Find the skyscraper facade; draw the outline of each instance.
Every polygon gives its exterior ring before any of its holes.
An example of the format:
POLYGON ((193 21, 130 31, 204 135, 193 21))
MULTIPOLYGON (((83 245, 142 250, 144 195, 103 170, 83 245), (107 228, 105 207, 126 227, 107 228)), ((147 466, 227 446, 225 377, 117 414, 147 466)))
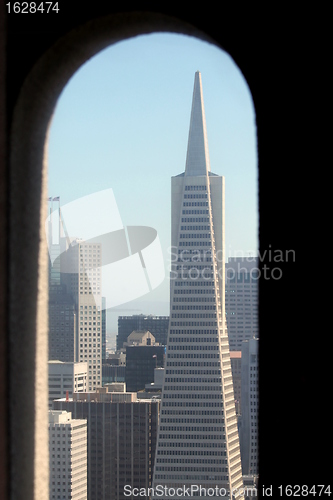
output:
POLYGON ((61 254, 61 276, 62 282, 66 284, 67 290, 73 297, 77 310, 77 315, 75 343, 75 361, 83 362, 87 362, 88 366, 88 390, 94 390, 102 385, 102 306, 101 283, 101 244, 97 243, 91 243, 78 239, 73 241, 67 251, 61 254))
POLYGON ((225 316, 224 222, 224 178, 211 172, 209 158, 201 79, 198 71, 195 77, 190 127, 185 172, 172 178, 172 201, 171 228, 172 256, 170 300, 170 323, 168 336, 164 383, 162 395, 160 422, 154 472, 154 487, 161 485, 165 488, 180 488, 189 487, 193 497, 199 494, 197 488, 217 489, 217 496, 232 495, 242 499, 242 476, 229 347, 225 316))
POLYGON ((51 213, 48 224, 48 240, 50 257, 49 268, 49 359, 58 360, 66 362, 87 362, 88 368, 88 390, 94 390, 102 385, 102 360, 103 338, 106 343, 106 316, 102 317, 103 309, 101 275, 102 254, 101 243, 84 240, 68 236, 60 208, 60 198, 52 198, 59 202, 58 210, 51 213))
POLYGON ((228 259, 226 266, 225 301, 227 324, 229 340, 229 346, 231 351, 240 351, 242 347, 242 342, 258 336, 258 295, 259 267, 258 259, 251 257, 233 257, 228 259))

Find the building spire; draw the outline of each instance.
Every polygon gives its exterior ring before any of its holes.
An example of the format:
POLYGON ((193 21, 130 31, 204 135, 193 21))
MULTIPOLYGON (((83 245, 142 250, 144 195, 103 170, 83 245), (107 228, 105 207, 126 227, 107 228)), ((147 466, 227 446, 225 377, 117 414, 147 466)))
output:
POLYGON ((191 117, 187 153, 185 175, 190 176, 206 175, 211 170, 210 167, 208 146, 206 126, 202 87, 201 78, 201 74, 198 70, 195 75, 193 95, 191 117))

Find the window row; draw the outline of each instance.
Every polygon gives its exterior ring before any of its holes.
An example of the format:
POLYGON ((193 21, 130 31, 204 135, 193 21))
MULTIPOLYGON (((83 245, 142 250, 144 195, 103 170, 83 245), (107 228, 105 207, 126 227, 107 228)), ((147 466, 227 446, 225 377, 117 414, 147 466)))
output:
POLYGON ((203 230, 208 231, 210 230, 210 226, 208 225, 195 225, 183 226, 182 224, 181 229, 182 230, 188 230, 201 231, 203 230))
POLYGON ((215 296, 211 296, 213 297, 200 297, 200 299, 196 297, 173 297, 173 302, 179 303, 178 302, 184 303, 189 302, 196 302, 200 301, 200 303, 209 302, 215 302, 215 296))
POLYGON ((221 393, 222 389, 221 385, 211 386, 206 385, 194 386, 196 385, 187 384, 186 386, 169 384, 168 385, 167 383, 163 385, 163 390, 166 391, 182 391, 186 390, 187 391, 194 390, 199 392, 201 391, 216 392, 221 393))
MULTIPOLYGON (((221 384, 221 377, 210 377, 212 378, 204 377, 165 377, 164 381, 165 385, 167 382, 176 383, 174 382, 188 383, 192 383, 197 382, 209 384, 221 384)), ((171 387, 169 384, 167 387, 169 390, 171 387)), ((210 388, 207 390, 215 390, 214 388, 210 388)), ((178 386, 182 389, 184 389, 184 387, 182 386, 178 386)), ((203 386, 202 388, 203 390, 207 387, 203 386)), ((190 387, 186 387, 187 390, 190 387)), ((216 371, 220 371, 218 370, 213 370, 216 371)))
MULTIPOLYGON (((157 458, 156 462, 159 463, 170 463, 181 464, 185 463, 198 464, 214 464, 218 465, 221 464, 221 465, 226 463, 225 459, 223 459, 217 458, 219 459, 211 458, 179 458, 165 458, 161 459, 157 458)), ((223 472, 224 472, 228 471, 224 467, 223 472)), ((167 455, 167 453, 164 454, 167 455)))
MULTIPOLYGON (((206 241, 204 240, 202 241, 201 239, 200 243, 199 243, 196 241, 180 241, 179 243, 179 247, 194 247, 192 246, 198 247, 198 245, 202 246, 200 247, 209 246, 210 248, 211 244, 211 242, 210 240, 206 241)), ((211 261, 211 260, 212 259, 208 260, 211 261)))
POLYGON ((206 233, 181 233, 180 236, 181 239, 192 239, 190 238, 197 239, 201 239, 210 238, 210 232, 206 233))
POLYGON ((209 217, 182 217, 181 220, 182 224, 184 222, 203 222, 209 223, 209 217))
MULTIPOLYGON (((218 367, 219 365, 219 361, 171 361, 170 362, 168 358, 168 362, 167 367, 174 366, 187 366, 206 367, 218 367)), ((209 359, 211 359, 210 356, 209 359)))
POLYGON ((199 287, 212 287, 214 290, 214 283, 212 280, 206 281, 208 280, 202 281, 192 280, 186 281, 175 281, 175 286, 182 287, 192 287, 190 286, 199 287))
MULTIPOLYGON (((185 456, 183 455, 190 456, 219 456, 219 457, 223 455, 225 456, 226 455, 225 451, 223 454, 221 451, 213 450, 173 450, 169 449, 171 450, 158 450, 157 455, 174 455, 185 456)), ((220 463, 227 463, 224 461, 220 463)))
POLYGON ((168 359, 187 359, 185 358, 196 359, 207 358, 211 359, 220 357, 218 353, 214 353, 208 352, 210 353, 178 353, 174 354, 168 353, 168 359))
POLYGON ((209 210, 207 209, 184 209, 186 210, 182 210, 182 214, 185 215, 209 215, 209 210))
POLYGON ((197 194, 184 194, 184 199, 207 199, 207 193, 199 193, 197 194))
POLYGON ((218 350, 218 345, 207 345, 203 344, 205 345, 193 345, 187 346, 189 345, 179 346, 170 346, 168 347, 168 351, 173 351, 173 350, 177 351, 177 352, 182 350, 184 351, 188 351, 197 350, 204 351, 208 350, 209 351, 214 350, 218 350))
POLYGON ((204 190, 205 191, 207 190, 207 186, 205 185, 188 185, 186 186, 185 187, 185 191, 195 191, 200 190, 200 191, 204 190))
POLYGON ((213 288, 209 289, 207 289, 201 290, 203 289, 193 290, 187 290, 179 289, 174 290, 174 295, 179 294, 183 295, 184 294, 189 295, 193 294, 198 295, 203 295, 205 294, 214 295, 215 298, 215 289, 213 288))
POLYGON ((222 405, 221 401, 217 402, 207 401, 209 402, 203 401, 198 402, 194 401, 173 401, 167 402, 169 401, 164 401, 163 404, 164 407, 175 407, 173 408, 181 407, 182 409, 187 407, 191 407, 210 408, 214 407, 219 409, 222 410, 222 405))
MULTIPOLYGON (((187 326, 196 326, 200 327, 205 326, 217 326, 217 322, 215 320, 214 322, 210 321, 199 321, 191 322, 193 321, 188 322, 184 321, 171 321, 170 324, 171 327, 180 326, 186 327, 187 326)), ((190 342, 197 341, 197 340, 184 339, 184 341, 190 342)), ((214 340, 210 339, 210 340, 201 339, 199 340, 204 340, 208 342, 214 340)), ((174 338, 173 342, 178 342, 178 340, 174 338)))
POLYGON ((189 399, 187 400, 194 399, 198 399, 202 400, 207 399, 213 400, 211 399, 222 400, 222 394, 218 393, 219 394, 213 394, 185 393, 179 393, 177 394, 173 393, 171 394, 164 394, 163 398, 168 399, 175 399, 173 400, 180 399, 189 399))

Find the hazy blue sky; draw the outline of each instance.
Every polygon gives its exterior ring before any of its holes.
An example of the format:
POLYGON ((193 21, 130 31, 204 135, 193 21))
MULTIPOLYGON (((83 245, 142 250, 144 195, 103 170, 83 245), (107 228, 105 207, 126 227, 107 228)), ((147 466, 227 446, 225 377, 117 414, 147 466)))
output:
MULTIPOLYGON (((157 230, 166 260, 166 276, 168 271, 167 249, 170 245, 170 177, 184 171, 186 155, 194 77, 196 70, 201 71, 211 168, 213 172, 225 176, 226 196, 226 258, 241 252, 245 255, 257 252, 257 165, 255 115, 251 96, 245 80, 230 56, 216 47, 191 37, 171 34, 155 34, 136 37, 109 47, 90 60, 73 76, 60 97, 53 117, 49 145, 49 196, 60 196, 62 205, 83 196, 108 188, 113 190, 124 225, 140 225, 151 226, 157 230)), ((110 315, 108 331, 114 331, 118 314, 168 314, 169 283, 167 278, 156 290, 136 301, 120 307, 110 315)))

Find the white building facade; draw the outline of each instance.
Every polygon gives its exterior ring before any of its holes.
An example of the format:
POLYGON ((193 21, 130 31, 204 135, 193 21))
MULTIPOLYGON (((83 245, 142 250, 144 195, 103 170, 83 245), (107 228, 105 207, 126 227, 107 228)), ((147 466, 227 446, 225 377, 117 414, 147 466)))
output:
MULTIPOLYGON (((75 325, 71 325, 66 317, 66 308, 60 305, 55 312, 54 326, 60 330, 57 338, 56 331, 51 339, 51 348, 54 343, 50 359, 59 359, 57 345, 58 341, 64 345, 62 361, 87 362, 88 374, 88 390, 92 391, 102 386, 102 357, 103 341, 102 312, 103 308, 102 299, 102 280, 101 276, 102 258, 102 244, 95 240, 85 241, 78 237, 71 237, 67 234, 60 208, 60 198, 56 196, 52 202, 57 200, 59 204, 58 212, 51 213, 48 224, 48 239, 50 255, 50 284, 55 288, 62 286, 59 294, 63 296, 68 294, 73 300, 75 313, 71 318, 75 325), (70 359, 65 356, 67 345, 71 347, 70 359), (59 337, 62 330, 63 332, 62 338, 59 337)), ((50 312, 52 316, 52 306, 56 307, 56 298, 54 298, 55 305, 51 303, 50 312)))
POLYGON ((67 284, 67 289, 72 295, 75 301, 77 308, 77 323, 75 345, 75 360, 81 362, 87 362, 88 374, 88 390, 93 391, 98 387, 102 387, 102 285, 101 281, 102 247, 101 243, 90 243, 76 238, 67 251, 62 254, 62 279, 67 284))
POLYGON ((52 409, 52 400, 66 397, 67 391, 70 398, 71 398, 74 392, 87 392, 88 384, 88 368, 87 362, 64 362, 56 360, 52 360, 48 362, 49 382, 49 409, 52 409))
POLYGON ((50 472, 50 500, 87 500, 87 420, 72 419, 72 413, 60 410, 57 411, 49 411, 49 450, 50 472))
POLYGON ((242 477, 238 433, 225 313, 224 236, 224 178, 211 172, 209 158, 201 80, 201 75, 197 71, 195 78, 187 156, 185 173, 172 178, 172 197, 171 236, 173 253, 171 270, 170 321, 158 438, 155 462, 153 487, 175 488, 189 487, 193 497, 199 494, 195 487, 215 489, 217 496, 230 496, 232 492, 237 500, 242 498, 242 477))

